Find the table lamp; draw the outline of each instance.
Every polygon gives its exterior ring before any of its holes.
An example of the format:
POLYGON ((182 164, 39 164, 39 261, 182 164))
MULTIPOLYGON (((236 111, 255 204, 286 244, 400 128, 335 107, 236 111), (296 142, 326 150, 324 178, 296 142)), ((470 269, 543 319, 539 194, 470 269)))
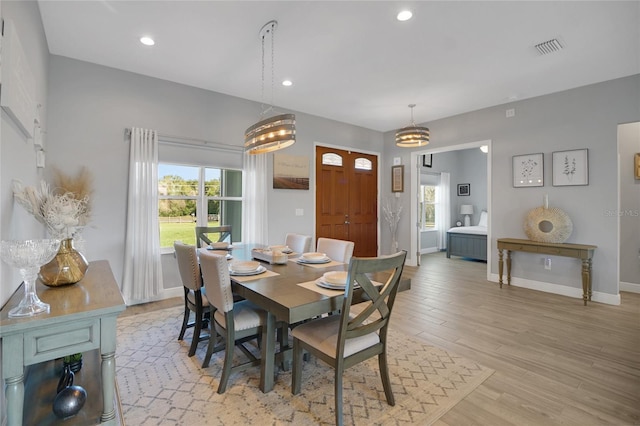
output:
POLYGON ((469 205, 463 204, 460 208, 460 214, 465 215, 464 222, 464 226, 470 226, 470 216, 468 215, 472 215, 474 211, 473 210, 473 205, 469 205))

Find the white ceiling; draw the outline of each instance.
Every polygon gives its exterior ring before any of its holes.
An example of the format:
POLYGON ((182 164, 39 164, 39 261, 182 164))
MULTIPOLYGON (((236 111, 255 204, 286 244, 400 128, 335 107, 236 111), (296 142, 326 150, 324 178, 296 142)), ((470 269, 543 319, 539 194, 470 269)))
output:
MULTIPOLYGON (((39 1, 39 5, 50 52, 55 54, 261 102, 261 46, 259 32, 262 26, 274 18, 279 24, 275 34, 275 87, 273 100, 279 112, 300 111, 384 132, 410 124, 409 103, 415 103, 415 122, 421 123, 483 108, 640 73, 640 2, 516 1, 255 1, 39 1), (556 37, 566 46, 562 51, 540 56, 533 45, 556 37), (414 13, 412 20, 400 23, 394 16, 405 6, 414 13), (153 36, 157 45, 147 48, 137 41, 143 35, 153 36), (287 88, 279 84, 286 77, 295 83, 287 88)), ((270 47, 267 43, 265 103, 271 102, 270 47)))

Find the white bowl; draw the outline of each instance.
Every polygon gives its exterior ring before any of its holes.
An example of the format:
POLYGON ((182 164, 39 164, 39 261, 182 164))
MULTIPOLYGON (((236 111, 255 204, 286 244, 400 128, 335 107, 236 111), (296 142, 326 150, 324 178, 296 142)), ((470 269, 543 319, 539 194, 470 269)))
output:
POLYGON ((228 248, 229 244, 228 242, 214 242, 209 245, 214 249, 224 249, 228 248))
POLYGON ((256 271, 260 267, 260 263, 256 261, 236 261, 231 264, 231 269, 235 272, 243 273, 256 271))
POLYGON ((301 255, 302 259, 312 261, 317 261, 326 259, 326 257, 325 253, 313 252, 307 252, 309 253, 304 253, 301 255))
POLYGON ((345 271, 331 271, 323 274, 323 281, 330 284, 339 285, 346 285, 347 277, 348 273, 345 271))

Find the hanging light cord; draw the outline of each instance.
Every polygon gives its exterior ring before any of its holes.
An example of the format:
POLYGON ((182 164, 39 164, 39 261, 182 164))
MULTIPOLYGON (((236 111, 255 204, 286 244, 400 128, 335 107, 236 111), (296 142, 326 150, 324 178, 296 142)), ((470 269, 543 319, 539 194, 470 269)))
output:
POLYGON ((269 107, 265 108, 264 100, 265 98, 264 92, 265 72, 265 35, 262 35, 261 40, 261 51, 262 49, 261 67, 261 118, 273 109, 274 97, 274 84, 275 78, 274 74, 275 48, 275 31, 276 25, 272 24, 270 29, 266 31, 271 33, 271 84, 270 103, 269 107))

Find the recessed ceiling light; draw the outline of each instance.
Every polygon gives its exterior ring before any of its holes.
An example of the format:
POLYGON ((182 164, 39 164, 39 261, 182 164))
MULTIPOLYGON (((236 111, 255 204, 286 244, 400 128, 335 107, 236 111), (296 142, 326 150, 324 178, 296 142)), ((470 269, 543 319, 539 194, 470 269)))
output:
POLYGON ((155 43, 155 41, 150 37, 145 36, 140 38, 140 42, 145 45, 148 46, 153 46, 155 43))
POLYGON ((292 84, 293 84, 291 80, 284 80, 283 82, 282 80, 282 85, 285 86, 292 86, 292 84))
POLYGON ((412 18, 412 12, 408 10, 404 10, 400 12, 399 12, 397 16, 397 20, 402 21, 406 21, 412 18))

